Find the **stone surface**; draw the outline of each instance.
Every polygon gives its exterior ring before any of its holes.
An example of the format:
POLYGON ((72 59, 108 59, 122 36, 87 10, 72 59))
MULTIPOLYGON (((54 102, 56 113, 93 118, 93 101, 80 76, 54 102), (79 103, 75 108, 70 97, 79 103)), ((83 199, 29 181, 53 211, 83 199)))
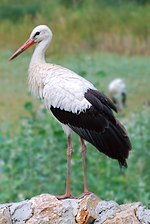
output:
POLYGON ((116 202, 112 201, 102 201, 101 203, 100 201, 96 209, 97 213, 97 218, 94 223, 103 224, 150 224, 150 210, 144 208, 144 206, 140 203, 139 202, 135 203, 130 203, 122 205, 119 206, 116 202))
POLYGON ((112 201, 102 201, 100 202, 99 202, 96 208, 97 217, 95 221, 95 223, 99 223, 100 224, 104 223, 107 219, 110 219, 114 217, 117 211, 119 211, 119 206, 116 202, 112 201))
POLYGON ((93 223, 93 222, 96 218, 96 208, 100 200, 100 199, 93 194, 90 194, 83 198, 84 199, 79 200, 78 205, 79 203, 79 207, 76 217, 76 223, 84 224, 89 223, 87 224, 93 223))
POLYGON ((60 223, 61 224, 72 224, 76 223, 81 224, 88 224, 93 223, 93 222, 96 218, 96 214, 95 210, 98 203, 100 201, 98 197, 97 197, 93 194, 87 195, 87 196, 80 199, 72 199, 58 200, 55 196, 46 194, 41 195, 36 197, 33 197, 30 201, 32 205, 33 215, 27 222, 27 224, 41 223, 50 224, 60 223))
POLYGON ((13 223, 19 224, 23 224, 26 223, 26 222, 32 215, 31 203, 27 200, 26 201, 18 202, 20 203, 15 203, 11 204, 10 209, 11 216, 13 223))
POLYGON ((125 205, 119 205, 113 201, 101 201, 98 197, 93 194, 87 195, 79 199, 70 199, 58 200, 55 196, 48 194, 41 194, 43 195, 36 196, 28 200, 23 201, 18 203, 12 203, 0 205, 0 224, 55 224, 117 224, 150 224, 150 210, 146 209, 140 202, 124 204, 125 205))
POLYGON ((47 194, 42 194, 42 195, 35 197, 31 198, 30 202, 32 203, 33 215, 27 222, 27 224, 36 224, 34 223, 46 224, 69 223, 73 223, 74 217, 77 211, 76 209, 78 205, 78 204, 75 199, 68 200, 70 199, 62 200, 58 200, 55 196, 47 194))
POLYGON ((4 207, 0 208, 0 224, 12 224, 11 217, 9 211, 9 209, 5 207, 3 208, 4 207))
POLYGON ((145 224, 149 223, 150 224, 150 210, 149 209, 145 209, 145 208, 141 203, 140 206, 139 205, 136 211, 136 215, 139 221, 144 224, 147 223, 145 224))

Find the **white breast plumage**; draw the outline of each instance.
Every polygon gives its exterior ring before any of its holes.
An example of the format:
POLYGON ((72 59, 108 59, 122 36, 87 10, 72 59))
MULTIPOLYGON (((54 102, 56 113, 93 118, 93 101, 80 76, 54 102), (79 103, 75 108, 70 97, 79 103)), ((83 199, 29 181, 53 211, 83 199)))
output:
POLYGON ((45 65, 45 70, 43 70, 43 65, 42 68, 42 73, 41 75, 41 70, 39 65, 33 68, 31 66, 29 73, 29 87, 32 92, 37 96, 43 99, 45 106, 49 109, 50 109, 52 105, 54 108, 59 108, 63 110, 70 111, 74 113, 78 113, 84 111, 92 106, 91 105, 85 98, 84 95, 87 91, 89 89, 95 89, 95 87, 89 82, 75 73, 71 71, 70 70, 57 65, 49 64, 45 65), (39 80, 39 76, 40 78, 40 83, 39 80))

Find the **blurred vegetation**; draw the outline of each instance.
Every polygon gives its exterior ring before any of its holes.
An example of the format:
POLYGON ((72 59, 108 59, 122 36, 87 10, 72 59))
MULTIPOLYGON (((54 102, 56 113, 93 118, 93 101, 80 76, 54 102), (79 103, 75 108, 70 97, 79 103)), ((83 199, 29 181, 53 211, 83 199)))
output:
POLYGON ((57 52, 62 55, 65 53, 72 53, 76 52, 95 49, 99 50, 108 51, 131 54, 150 54, 150 28, 149 24, 150 20, 150 0, 136 0, 91 0, 74 0, 70 1, 58 0, 47 0, 43 1, 37 0, 29 0, 25 1, 13 0, 1 0, 0 5, 0 17, 1 21, 0 28, 0 47, 17 47, 19 43, 24 41, 34 27, 40 24, 48 24, 52 29, 54 34, 53 43, 50 49, 53 54, 57 52))
MULTIPOLYGON (((41 24, 47 24, 52 28, 54 35, 53 41, 47 53, 52 56, 47 60, 70 68, 93 82, 97 88, 106 93, 108 82, 117 77, 124 78, 127 84, 128 94, 128 106, 123 113, 117 116, 126 124, 133 146, 128 163, 128 170, 120 170, 117 161, 112 160, 101 154, 89 144, 87 152, 88 174, 89 189, 105 200, 115 200, 121 203, 133 201, 141 201, 146 205, 150 206, 150 193, 149 189, 150 181, 149 174, 150 164, 149 160, 150 156, 150 131, 149 127, 150 121, 149 95, 150 77, 149 55, 150 51, 150 0, 69 0, 43 0, 0 0, 0 46, 1 50, 0 55, 1 60, 0 67, 0 118, 1 125, 0 130, 0 203, 27 198, 42 193, 63 194, 65 189, 66 163, 66 137, 58 123, 39 104, 27 92, 26 75, 31 53, 30 50, 11 63, 7 63, 8 58, 14 50, 26 40, 34 26, 41 24)), ((83 192, 83 176, 79 140, 75 134, 73 140, 73 153, 71 183, 72 193, 77 196, 83 192)))

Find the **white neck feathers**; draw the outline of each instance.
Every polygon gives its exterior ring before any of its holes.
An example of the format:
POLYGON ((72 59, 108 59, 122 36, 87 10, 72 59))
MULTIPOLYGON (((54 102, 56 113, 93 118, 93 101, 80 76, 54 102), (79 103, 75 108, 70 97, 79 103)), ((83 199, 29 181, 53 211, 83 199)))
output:
POLYGON ((47 49, 51 40, 52 39, 47 39, 45 40, 44 40, 37 44, 37 45, 34 51, 31 59, 30 66, 36 63, 45 63, 45 52, 47 49))

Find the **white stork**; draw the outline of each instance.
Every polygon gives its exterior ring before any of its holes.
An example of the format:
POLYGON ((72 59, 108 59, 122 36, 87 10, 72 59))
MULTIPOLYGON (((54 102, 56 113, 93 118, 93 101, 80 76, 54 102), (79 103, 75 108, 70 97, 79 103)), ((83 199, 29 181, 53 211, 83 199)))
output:
POLYGON ((112 110, 116 111, 116 108, 112 102, 103 94, 96 89, 91 83, 72 71, 59 65, 51 64, 45 62, 45 52, 51 42, 52 36, 52 31, 45 25, 40 25, 34 28, 28 40, 8 59, 11 60, 20 54, 35 43, 36 47, 32 56, 29 68, 29 88, 36 97, 40 97, 43 101, 45 106, 61 124, 67 136, 68 141, 67 154, 67 164, 66 187, 66 193, 61 196, 57 196, 58 199, 67 198, 71 198, 72 196, 70 190, 70 176, 71 154, 71 132, 72 130, 80 136, 81 142, 81 149, 83 162, 84 180, 84 195, 89 193, 86 175, 86 147, 85 140, 89 142, 96 147, 99 151, 112 158, 118 160, 121 166, 127 166, 126 160, 128 156, 131 145, 127 134, 124 128, 119 121, 115 119, 112 110))
POLYGON ((108 89, 110 99, 111 99, 116 106, 118 111, 122 111, 123 108, 126 104, 127 94, 125 81, 123 79, 117 78, 119 79, 115 79, 109 84, 108 89))

